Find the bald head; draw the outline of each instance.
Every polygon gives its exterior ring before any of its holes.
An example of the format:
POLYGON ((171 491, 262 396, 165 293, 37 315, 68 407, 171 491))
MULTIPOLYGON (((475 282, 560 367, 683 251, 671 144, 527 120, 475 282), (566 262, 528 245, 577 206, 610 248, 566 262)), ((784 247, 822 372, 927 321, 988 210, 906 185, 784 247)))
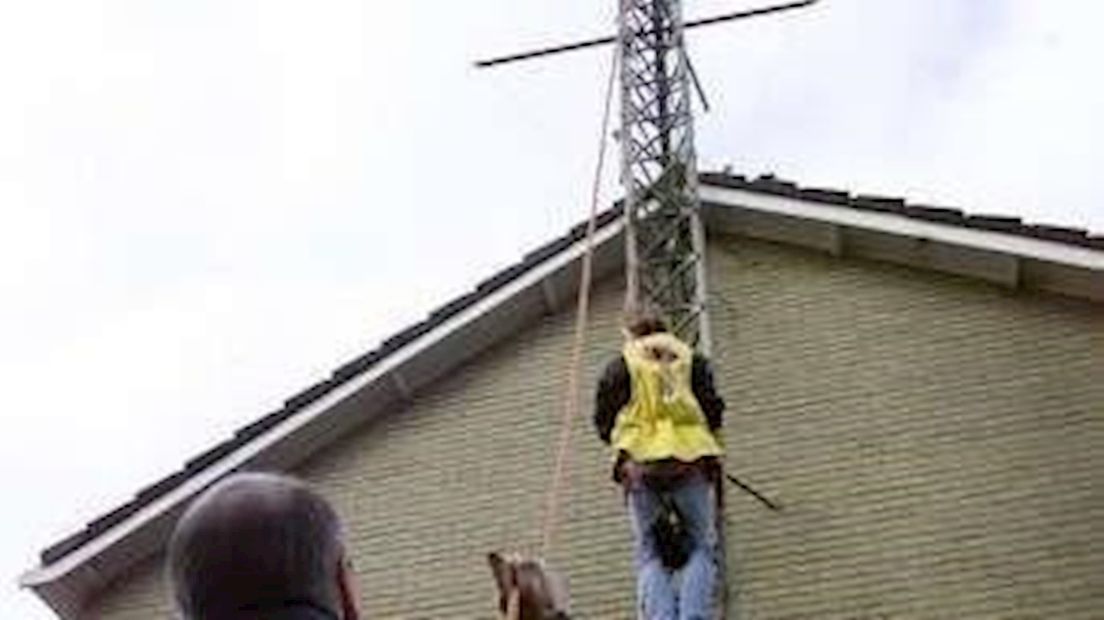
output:
POLYGON ((168 571, 177 605, 186 618, 235 618, 242 612, 262 612, 296 604, 320 608, 342 617, 342 594, 341 589, 343 550, 341 529, 337 515, 327 502, 300 482, 282 476, 255 474, 234 474, 212 487, 195 501, 178 522, 169 545, 168 571))

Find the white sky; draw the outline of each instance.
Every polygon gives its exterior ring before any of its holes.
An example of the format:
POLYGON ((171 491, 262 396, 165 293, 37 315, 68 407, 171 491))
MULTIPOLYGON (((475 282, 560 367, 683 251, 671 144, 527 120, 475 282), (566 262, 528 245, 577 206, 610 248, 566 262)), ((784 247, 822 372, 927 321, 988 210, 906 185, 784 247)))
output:
MULTIPOLYGON (((53 616, 13 583, 40 549, 111 508, 358 353, 585 217, 608 51, 583 52, 491 72, 471 70, 472 59, 610 31, 614 0, 408 0, 401 2, 252 0, 38 0, 0 3, 0 373, 5 383, 0 436, 0 483, 7 501, 0 515, 0 617, 33 619, 53 616)), ((1104 195, 1097 168, 1104 159, 1104 84, 1098 78, 1104 5, 1075 0, 825 0, 810 12, 693 32, 690 49, 715 108, 697 124, 703 169, 731 163, 739 173, 771 172, 799 181, 1104 231, 1104 195)), ((762 4, 748 0, 685 2, 690 18, 762 4)))

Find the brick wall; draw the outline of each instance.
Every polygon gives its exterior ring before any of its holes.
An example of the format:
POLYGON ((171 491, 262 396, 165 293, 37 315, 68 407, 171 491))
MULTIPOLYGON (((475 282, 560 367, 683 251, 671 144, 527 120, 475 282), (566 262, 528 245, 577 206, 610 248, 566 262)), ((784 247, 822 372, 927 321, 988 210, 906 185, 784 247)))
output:
MULTIPOLYGON (((1104 473, 1104 321, 1100 307, 1062 299, 1028 296, 963 279, 866 262, 841 260, 780 246, 724 238, 712 241, 709 259, 718 376, 730 406, 726 438, 731 469, 786 504, 785 514, 769 513, 735 489, 728 493, 729 578, 743 618, 1095 618, 1104 607, 1104 492, 1094 480, 1104 473)), ((296 472, 324 491, 347 518, 369 618, 493 618, 493 588, 485 560, 486 551, 534 544, 560 416, 571 317, 561 313, 462 368, 412 404, 332 446, 296 472)), ((550 561, 569 574, 576 611, 585 618, 630 618, 633 594, 627 531, 618 494, 607 482, 607 458, 585 419, 576 425, 567 518, 550 561)), ((93 606, 90 616, 112 620, 169 616, 157 563, 150 560, 93 606)), ((615 281, 599 288, 586 363, 590 379, 619 343, 616 322, 621 297, 615 281)))
POLYGON ((732 466, 790 505, 786 515, 777 518, 732 493, 729 514, 734 550, 733 580, 742 585, 743 607, 751 618, 1104 618, 1104 491, 1098 481, 1104 470, 1104 319, 1099 306, 1053 298, 1028 297, 970 281, 876 264, 846 261, 729 240, 716 244, 709 258, 716 277, 717 360, 736 416, 726 434, 732 466))

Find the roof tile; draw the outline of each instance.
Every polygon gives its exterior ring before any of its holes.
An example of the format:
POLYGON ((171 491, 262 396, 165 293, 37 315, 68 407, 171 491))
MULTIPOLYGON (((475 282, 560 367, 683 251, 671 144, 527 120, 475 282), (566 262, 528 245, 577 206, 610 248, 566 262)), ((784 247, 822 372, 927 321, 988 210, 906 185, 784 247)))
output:
POLYGON ((964 223, 966 219, 962 211, 956 209, 918 205, 903 205, 904 214, 913 218, 949 224, 960 225, 964 223))
POLYGON ((1087 240, 1088 236, 1087 230, 1045 225, 1034 225, 1027 227, 1030 236, 1041 239, 1065 243, 1080 244, 1087 240))
POLYGON ((435 323, 451 317, 469 306, 481 297, 478 293, 472 292, 464 295, 446 304, 431 312, 429 316, 429 321, 435 323))
MULTIPOLYGON (((185 465, 185 472, 190 474, 201 470, 212 464, 236 449, 240 444, 232 440, 228 440, 218 444, 212 448, 187 461, 185 465)), ((284 411, 290 414, 294 409, 285 409, 284 411)))
POLYGON ((49 546, 40 553, 40 560, 43 565, 48 565, 64 557, 84 545, 90 538, 89 534, 87 529, 82 529, 49 546))
POLYGON ((573 239, 569 238, 561 238, 540 247, 524 256, 524 262, 528 263, 533 262, 533 263, 540 262, 555 255, 564 250, 573 243, 573 239))
POLYGON ((518 264, 501 271, 477 285, 476 289, 479 293, 488 294, 500 288, 528 270, 527 266, 523 264, 518 264))
POLYGON ((96 519, 88 524, 87 530, 97 534, 105 531, 141 509, 142 504, 134 500, 127 503, 96 519))
POLYGON ((749 189, 785 196, 796 196, 798 193, 798 188, 795 183, 777 178, 773 175, 762 175, 747 185, 749 189))
POLYGON ((345 364, 332 373, 332 378, 336 381, 345 381, 363 372, 375 364, 384 357, 381 351, 377 349, 364 354, 345 364))
POLYGON ((296 411, 301 409, 312 403, 335 387, 338 383, 330 379, 326 379, 315 384, 287 399, 284 404, 285 410, 296 411))
POLYGON ((856 195, 851 200, 851 206, 859 209, 891 213, 904 214, 905 201, 899 198, 885 197, 873 195, 856 195))
POLYGON ((966 218, 965 224, 967 227, 1018 234, 1022 227, 1022 219, 1014 217, 979 215, 972 215, 966 218))
POLYGON ((803 188, 798 191, 798 195, 801 199, 830 204, 846 206, 850 204, 851 198, 848 192, 836 190, 816 188, 803 188))
POLYGON ((242 428, 236 431, 234 435, 235 439, 244 440, 249 440, 265 432, 286 418, 287 414, 287 409, 281 409, 270 413, 242 428))

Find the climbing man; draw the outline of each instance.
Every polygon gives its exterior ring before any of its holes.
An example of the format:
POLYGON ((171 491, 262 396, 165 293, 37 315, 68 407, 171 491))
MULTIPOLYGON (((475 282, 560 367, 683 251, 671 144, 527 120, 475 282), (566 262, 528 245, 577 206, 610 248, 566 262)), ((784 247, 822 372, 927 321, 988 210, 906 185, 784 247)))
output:
POLYGON ((722 449, 713 432, 720 428, 725 405, 714 389, 711 364, 671 333, 661 319, 648 315, 628 319, 623 353, 608 364, 598 384, 594 420, 600 438, 613 447, 615 458, 613 477, 624 488, 635 544, 634 554, 637 573, 637 604, 643 620, 714 620, 719 549, 715 518, 717 506, 715 488, 722 449))

